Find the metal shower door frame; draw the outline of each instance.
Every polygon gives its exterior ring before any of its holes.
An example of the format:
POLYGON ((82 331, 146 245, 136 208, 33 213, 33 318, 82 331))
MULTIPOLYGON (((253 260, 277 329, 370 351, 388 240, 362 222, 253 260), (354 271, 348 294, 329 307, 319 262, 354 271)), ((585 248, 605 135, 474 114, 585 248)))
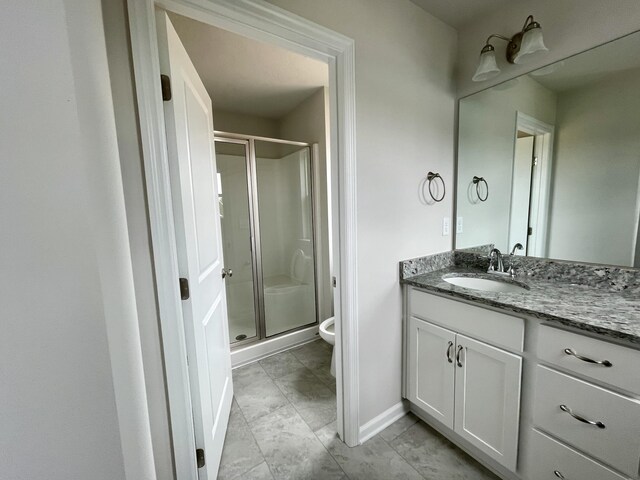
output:
POLYGON ((312 327, 319 324, 318 281, 316 215, 314 200, 316 194, 313 168, 315 161, 312 145, 307 143, 250 135, 233 133, 214 130, 214 141, 246 145, 246 167, 251 245, 252 269, 254 296, 254 308, 257 334, 252 337, 232 343, 230 348, 234 349, 256 343, 266 339, 312 327), (255 141, 283 144, 307 148, 309 161, 308 177, 310 186, 311 236, 313 247, 315 323, 299 326, 267 337, 266 330, 266 319, 264 297, 264 287, 262 263, 262 252, 257 177, 257 169, 255 141))
POLYGON ((226 136, 218 136, 217 133, 214 137, 214 143, 226 143, 240 145, 244 145, 245 155, 245 174, 247 183, 249 224, 251 256, 254 302, 254 319, 256 330, 256 334, 252 337, 231 343, 232 348, 252 343, 258 341, 262 338, 261 327, 264 323, 263 319, 264 313, 260 305, 258 282, 262 283, 259 241, 259 236, 255 235, 257 231, 253 219, 258 217, 256 207, 253 201, 254 196, 252 190, 253 186, 252 181, 252 157, 251 153, 252 147, 252 143, 247 139, 237 138, 226 136))

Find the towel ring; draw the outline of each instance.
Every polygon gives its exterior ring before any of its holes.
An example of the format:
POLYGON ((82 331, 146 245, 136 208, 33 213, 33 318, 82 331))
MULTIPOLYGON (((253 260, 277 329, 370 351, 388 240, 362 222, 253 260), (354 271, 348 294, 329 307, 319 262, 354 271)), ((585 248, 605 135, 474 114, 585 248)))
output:
POLYGON ((473 178, 473 182, 476 186, 476 192, 479 200, 483 202, 487 200, 489 195, 489 189, 488 184, 486 181, 483 177, 474 176, 473 178), (486 194, 483 199, 482 195, 481 197, 480 188, 480 183, 484 183, 485 184, 486 194))
POLYGON ((446 188, 445 183, 443 179, 439 173, 435 173, 430 171, 427 175, 428 185, 429 194, 435 202, 441 202, 445 198, 446 192, 446 188), (436 198, 432 190, 432 184, 436 179, 440 179, 442 184, 443 192, 441 198, 436 198))

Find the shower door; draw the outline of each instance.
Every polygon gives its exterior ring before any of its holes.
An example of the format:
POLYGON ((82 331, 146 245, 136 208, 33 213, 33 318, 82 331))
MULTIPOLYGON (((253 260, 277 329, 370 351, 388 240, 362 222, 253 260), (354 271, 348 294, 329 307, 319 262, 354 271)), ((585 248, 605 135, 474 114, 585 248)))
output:
POLYGON ((227 277, 227 294, 230 340, 233 346, 238 346, 317 324, 316 258, 314 229, 311 150, 308 144, 217 132, 215 134, 223 244, 225 264, 230 271, 227 277))
POLYGON ((255 140, 255 159, 260 230, 265 336, 269 337, 285 332, 311 325, 317 322, 316 305, 316 278, 311 179, 311 159, 309 146, 255 140))
POLYGON ((215 138, 217 164, 217 174, 222 232, 224 262, 227 269, 226 280, 226 289, 229 329, 229 337, 232 344, 238 342, 256 340, 259 335, 258 298, 256 284, 256 260, 252 220, 254 215, 250 194, 251 190, 249 144, 247 140, 215 138))

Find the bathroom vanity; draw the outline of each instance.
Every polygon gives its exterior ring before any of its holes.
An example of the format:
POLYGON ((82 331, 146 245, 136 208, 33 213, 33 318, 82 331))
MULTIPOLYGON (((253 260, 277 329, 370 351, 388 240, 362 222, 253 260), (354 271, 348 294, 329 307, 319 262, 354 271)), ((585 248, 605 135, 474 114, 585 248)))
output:
POLYGON ((401 280, 404 286, 404 360, 403 393, 414 413, 503 478, 534 480, 574 479, 589 480, 638 479, 640 464, 640 275, 636 271, 529 259, 528 270, 514 279, 495 277, 478 268, 487 255, 451 252, 402 263, 401 280), (511 285, 516 290, 492 291, 462 287, 450 282, 451 278, 474 278, 511 285), (562 273, 572 272, 585 283, 575 284, 562 273))
POLYGON ((455 251, 400 262, 404 296, 403 394, 413 412, 506 480, 601 480, 640 479, 640 156, 640 96, 636 93, 640 75, 640 31, 478 92, 459 100, 455 195, 455 251))

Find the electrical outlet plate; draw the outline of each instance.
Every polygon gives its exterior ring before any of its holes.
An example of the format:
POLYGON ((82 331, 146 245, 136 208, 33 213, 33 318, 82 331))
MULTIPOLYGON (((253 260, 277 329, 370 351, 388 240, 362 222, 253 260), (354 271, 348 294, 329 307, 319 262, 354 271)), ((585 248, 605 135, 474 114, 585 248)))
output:
POLYGON ((443 218, 442 227, 442 235, 445 236, 449 235, 450 233, 450 221, 449 217, 445 217, 443 218))

